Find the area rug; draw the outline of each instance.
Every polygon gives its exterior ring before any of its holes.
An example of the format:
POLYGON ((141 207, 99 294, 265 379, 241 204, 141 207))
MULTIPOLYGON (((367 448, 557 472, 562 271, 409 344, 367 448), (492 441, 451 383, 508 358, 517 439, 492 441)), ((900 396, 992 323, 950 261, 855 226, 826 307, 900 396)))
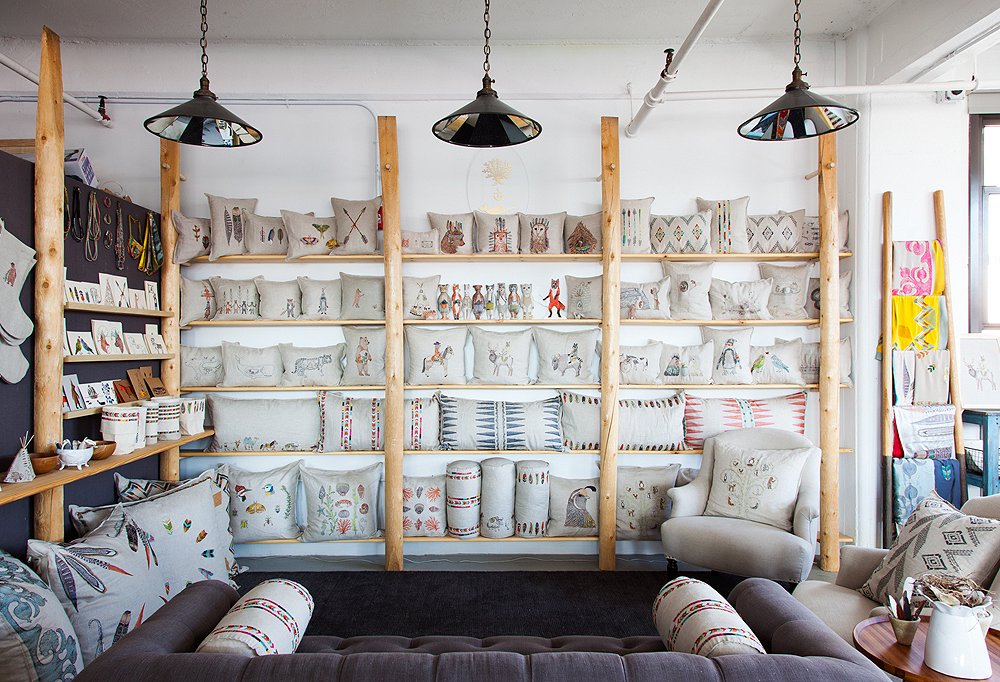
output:
MULTIPOLYGON (((617 637, 658 636, 651 619, 652 603, 662 585, 674 576, 658 571, 514 571, 492 572, 408 571, 404 572, 335 571, 327 572, 249 572, 238 578, 242 593, 268 578, 283 577, 299 582, 311 592, 317 606, 305 634, 338 636, 391 635, 409 637, 432 635, 455 635, 481 638, 498 635, 519 635, 551 638, 566 635, 585 635, 617 637)), ((726 596, 739 579, 708 573, 694 573, 689 575, 707 581, 726 596)))

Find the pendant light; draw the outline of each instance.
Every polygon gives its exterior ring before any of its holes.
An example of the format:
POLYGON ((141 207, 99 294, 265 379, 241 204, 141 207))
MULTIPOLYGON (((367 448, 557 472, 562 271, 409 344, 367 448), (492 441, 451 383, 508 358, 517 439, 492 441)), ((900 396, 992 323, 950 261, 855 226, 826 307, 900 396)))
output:
POLYGON ((216 95, 209 89, 207 45, 207 0, 201 0, 201 54, 202 73, 199 89, 193 93, 193 99, 144 121, 144 126, 148 131, 159 137, 185 144, 206 147, 235 147, 255 144, 262 139, 262 133, 232 113, 218 103, 216 95))
POLYGON ((501 101, 492 86, 493 81, 490 76, 490 1, 485 0, 484 19, 485 23, 484 68, 483 87, 477 94, 476 99, 433 125, 432 132, 442 141, 461 146, 485 148, 502 147, 520 144, 536 138, 541 132, 541 125, 536 121, 522 114, 501 101))
POLYGON ((800 0, 795 0, 794 28, 794 66, 791 83, 786 87, 785 94, 738 127, 738 134, 747 139, 761 141, 775 141, 804 139, 842 130, 857 122, 859 115, 856 110, 810 91, 799 65, 801 56, 800 0))

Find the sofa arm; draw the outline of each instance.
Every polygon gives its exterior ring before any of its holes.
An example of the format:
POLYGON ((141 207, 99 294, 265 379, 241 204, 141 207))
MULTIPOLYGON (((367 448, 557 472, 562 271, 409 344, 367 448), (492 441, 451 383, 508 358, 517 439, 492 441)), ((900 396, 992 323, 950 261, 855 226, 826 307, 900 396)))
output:
POLYGON ((702 516, 707 505, 711 483, 710 478, 700 474, 692 482, 682 487, 675 487, 668 490, 667 494, 671 502, 671 510, 668 518, 674 518, 702 516))
POLYGON ((884 557, 888 554, 889 550, 846 545, 841 548, 840 555, 841 565, 835 581, 836 585, 850 589, 859 589, 869 579, 884 557))

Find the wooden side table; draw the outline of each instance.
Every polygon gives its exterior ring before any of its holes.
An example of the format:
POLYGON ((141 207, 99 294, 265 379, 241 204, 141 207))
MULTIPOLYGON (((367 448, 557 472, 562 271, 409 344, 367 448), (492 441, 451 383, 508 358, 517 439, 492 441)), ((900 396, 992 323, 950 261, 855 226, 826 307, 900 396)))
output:
POLYGON ((969 484, 978 485, 981 489, 984 496, 1000 493, 1000 471, 998 471, 998 449, 1000 449, 1000 411, 981 409, 967 409, 963 410, 962 419, 963 423, 975 424, 981 427, 983 443, 983 459, 982 474, 966 474, 969 484))
MULTIPOLYGON (((924 664, 924 654, 929 617, 922 617, 912 645, 908 647, 897 644, 888 616, 879 616, 862 621, 853 630, 853 637, 856 648, 883 670, 908 682, 953 682, 961 678, 952 677, 933 670, 924 664)), ((995 681, 1000 679, 1000 633, 991 629, 987 637, 987 643, 993 674, 988 680, 995 681)))

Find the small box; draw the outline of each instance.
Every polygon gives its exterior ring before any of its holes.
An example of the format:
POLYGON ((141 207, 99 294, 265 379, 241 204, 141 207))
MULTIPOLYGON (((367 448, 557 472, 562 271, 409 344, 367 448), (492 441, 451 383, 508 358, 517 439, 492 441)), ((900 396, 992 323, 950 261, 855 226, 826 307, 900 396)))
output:
POLYGON ((97 187, 98 183, 92 164, 84 149, 75 149, 67 150, 64 159, 64 173, 81 181, 92 187, 97 187))

